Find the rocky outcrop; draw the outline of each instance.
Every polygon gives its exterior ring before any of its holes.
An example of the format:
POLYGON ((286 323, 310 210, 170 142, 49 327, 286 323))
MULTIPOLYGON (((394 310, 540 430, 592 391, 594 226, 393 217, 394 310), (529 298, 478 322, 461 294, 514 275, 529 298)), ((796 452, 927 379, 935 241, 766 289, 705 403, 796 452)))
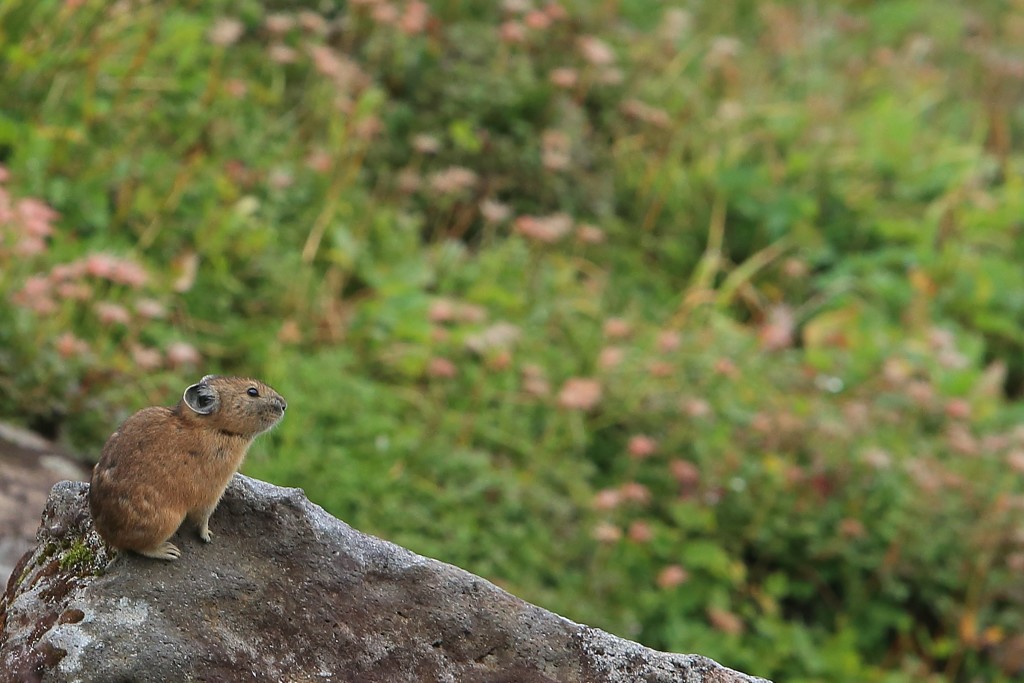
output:
POLYGON ((212 545, 203 545, 189 529, 178 533, 182 558, 173 564, 122 553, 114 559, 93 530, 88 512, 86 483, 61 482, 52 489, 33 551, 20 560, 0 601, 0 681, 160 682, 205 681, 344 681, 373 682, 436 681, 493 683, 592 682, 758 682, 701 656, 662 653, 563 618, 514 597, 479 577, 354 530, 307 500, 300 490, 281 488, 236 475, 211 523, 215 536, 212 545))

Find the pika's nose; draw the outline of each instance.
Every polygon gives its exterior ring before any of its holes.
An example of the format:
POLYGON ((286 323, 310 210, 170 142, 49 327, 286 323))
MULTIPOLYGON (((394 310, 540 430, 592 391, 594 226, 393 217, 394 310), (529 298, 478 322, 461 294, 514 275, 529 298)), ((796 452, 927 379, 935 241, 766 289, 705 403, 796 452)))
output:
POLYGON ((282 397, 277 397, 274 401, 275 405, 277 405, 283 413, 287 408, 287 404, 286 400, 282 397))

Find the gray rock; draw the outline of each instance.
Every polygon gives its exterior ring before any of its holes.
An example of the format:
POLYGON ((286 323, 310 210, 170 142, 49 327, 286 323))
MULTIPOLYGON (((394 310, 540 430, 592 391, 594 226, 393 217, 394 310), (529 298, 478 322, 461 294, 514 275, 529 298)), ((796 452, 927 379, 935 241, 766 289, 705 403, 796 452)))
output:
POLYGON ((19 558, 33 547, 33 538, 50 489, 56 482, 65 479, 82 479, 88 476, 87 470, 64 453, 54 444, 31 432, 7 423, 0 422, 0 582, 5 581, 19 558))
POLYGON ((702 656, 662 653, 563 618, 518 599, 478 576, 356 531, 308 501, 300 490, 282 488, 236 475, 212 521, 213 545, 203 545, 189 528, 179 532, 176 542, 182 550, 181 560, 170 563, 123 554, 113 557, 91 527, 85 483, 60 482, 51 490, 34 550, 17 565, 0 602, 0 681, 92 682, 273 681, 443 682, 518 683, 607 681, 713 683, 762 681, 725 668, 702 656))

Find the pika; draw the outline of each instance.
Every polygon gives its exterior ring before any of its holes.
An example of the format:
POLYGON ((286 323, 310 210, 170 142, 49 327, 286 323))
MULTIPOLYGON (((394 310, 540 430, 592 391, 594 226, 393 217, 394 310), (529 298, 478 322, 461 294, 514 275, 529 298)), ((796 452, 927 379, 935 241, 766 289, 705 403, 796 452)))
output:
POLYGON ((197 526, 199 538, 208 543, 213 539, 208 522, 229 482, 241 464, 254 438, 279 423, 287 407, 285 399, 269 386, 255 379, 209 375, 187 388, 176 407, 147 407, 128 418, 108 439, 90 480, 89 503, 96 530, 111 546, 153 558, 173 561, 180 557, 180 550, 168 540, 187 518, 197 526))

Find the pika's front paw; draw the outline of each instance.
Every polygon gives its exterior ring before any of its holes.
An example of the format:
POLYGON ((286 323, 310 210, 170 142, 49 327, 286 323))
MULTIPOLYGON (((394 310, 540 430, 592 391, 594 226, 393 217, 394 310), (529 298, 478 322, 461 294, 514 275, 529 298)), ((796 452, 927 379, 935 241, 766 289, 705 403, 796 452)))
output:
POLYGON ((169 561, 174 561, 180 557, 180 550, 173 544, 165 541, 154 549, 139 551, 142 556, 169 561))
POLYGON ((207 525, 203 525, 203 526, 199 528, 198 532, 199 538, 204 542, 209 544, 212 540, 212 533, 207 525))

